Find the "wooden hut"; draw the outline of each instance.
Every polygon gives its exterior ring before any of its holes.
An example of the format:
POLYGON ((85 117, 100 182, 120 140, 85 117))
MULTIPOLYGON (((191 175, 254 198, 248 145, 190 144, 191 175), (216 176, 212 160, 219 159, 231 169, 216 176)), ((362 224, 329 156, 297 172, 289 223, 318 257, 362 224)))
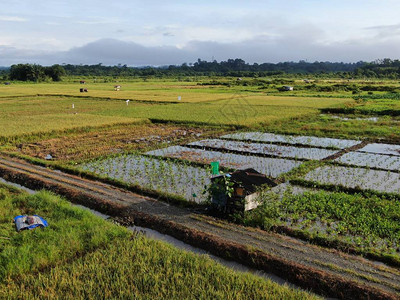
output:
POLYGON ((259 205, 257 198, 259 195, 258 189, 262 186, 268 186, 272 187, 277 185, 275 182, 264 175, 251 168, 240 170, 231 173, 218 175, 211 178, 212 185, 211 194, 213 204, 221 210, 229 213, 236 212, 244 212, 255 208, 259 205))

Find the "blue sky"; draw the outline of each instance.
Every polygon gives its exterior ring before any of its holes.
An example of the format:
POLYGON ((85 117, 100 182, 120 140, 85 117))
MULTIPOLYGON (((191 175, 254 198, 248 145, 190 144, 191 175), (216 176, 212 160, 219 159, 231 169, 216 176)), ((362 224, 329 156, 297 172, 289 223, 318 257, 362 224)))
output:
POLYGON ((357 0, 353 1, 335 0, 261 1, 256 0, 240 1, 174 1, 82 0, 57 1, 39 0, 0 0, 0 66, 26 62, 45 64, 61 63, 88 64, 101 63, 105 64, 152 65, 178 64, 195 61, 199 58, 207 60, 215 59, 219 61, 238 57, 250 62, 306 61, 337 61, 352 62, 362 60, 370 61, 386 57, 397 59, 400 52, 400 1, 388 0, 357 0))

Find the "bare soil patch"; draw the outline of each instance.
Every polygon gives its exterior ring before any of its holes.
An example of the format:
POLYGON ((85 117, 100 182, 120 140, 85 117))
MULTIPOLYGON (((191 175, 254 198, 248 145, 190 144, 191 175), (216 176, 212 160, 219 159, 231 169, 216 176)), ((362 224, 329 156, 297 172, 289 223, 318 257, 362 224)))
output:
POLYGON ((68 135, 36 142, 17 145, 17 150, 22 154, 43 159, 50 154, 53 159, 59 161, 77 161, 89 159, 99 156, 101 156, 129 151, 138 151, 150 149, 165 144, 172 144, 194 140, 217 130, 203 127, 193 128, 162 124, 143 124, 141 125, 132 125, 113 127, 86 133, 68 135))

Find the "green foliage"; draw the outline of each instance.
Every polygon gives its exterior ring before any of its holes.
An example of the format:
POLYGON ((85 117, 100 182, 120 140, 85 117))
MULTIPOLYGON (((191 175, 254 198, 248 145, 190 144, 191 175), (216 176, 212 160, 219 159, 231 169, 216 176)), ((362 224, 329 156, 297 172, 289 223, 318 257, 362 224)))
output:
MULTIPOLYGON (((398 125, 398 117, 382 116, 376 121, 365 119, 366 115, 353 115, 343 114, 345 110, 353 109, 355 108, 330 109, 328 110, 333 113, 337 111, 338 115, 332 115, 328 114, 322 115, 310 115, 306 117, 293 118, 289 123, 282 120, 278 120, 265 125, 262 129, 262 131, 286 134, 313 136, 339 138, 345 138, 358 139, 362 138, 381 139, 391 140, 396 143, 400 137, 400 128, 398 125), (337 117, 350 118, 347 120, 343 120, 337 117)), ((394 103, 382 104, 381 109, 388 109, 389 105, 394 105, 394 103)))
POLYGON ((270 230, 273 226, 277 224, 277 220, 278 220, 281 214, 281 208, 279 204, 278 194, 272 193, 267 190, 260 190, 260 197, 261 204, 255 209, 249 211, 245 213, 245 216, 243 220, 244 224, 248 226, 255 226, 260 227, 266 230, 270 230))
POLYGON ((18 64, 16 65, 12 65, 10 69, 9 78, 10 80, 25 81, 32 81, 37 82, 46 80, 46 78, 50 78, 54 81, 61 81, 61 77, 65 75, 65 71, 63 67, 57 64, 49 67, 45 67, 35 64, 18 64))
POLYGON ((400 60, 396 59, 397 60, 392 60, 388 58, 380 59, 370 63, 367 63, 361 66, 354 71, 354 75, 357 77, 378 78, 385 78, 396 79, 400 77, 400 60))
POLYGON ((268 229, 272 226, 285 226, 308 233, 308 235, 326 238, 330 240, 339 240, 354 247, 365 249, 369 251, 380 251, 387 254, 397 254, 400 250, 400 203, 383 197, 373 196, 367 197, 356 194, 352 195, 339 192, 308 192, 298 195, 292 195, 289 190, 280 200, 274 194, 266 193, 261 194, 262 205, 247 214, 245 219, 246 223, 268 229))
POLYGON ((43 81, 45 78, 45 74, 44 69, 42 66, 35 64, 20 64, 16 65, 12 65, 10 71, 9 76, 10 80, 27 81, 43 81))
POLYGON ((150 76, 154 77, 177 76, 190 76, 194 75, 246 77, 279 76, 287 74, 313 74, 341 72, 350 72, 366 64, 365 62, 351 63, 316 62, 310 63, 304 61, 294 62, 267 63, 257 64, 259 63, 250 64, 239 58, 218 62, 214 60, 209 62, 199 59, 195 62, 190 64, 184 63, 181 66, 171 65, 167 67, 156 67, 136 68, 125 65, 109 66, 103 66, 102 64, 92 65, 73 65, 69 64, 64 66, 68 75, 95 76, 139 76, 145 79, 150 76))
POLYGON ((44 71, 45 75, 49 77, 54 81, 60 81, 62 80, 62 76, 65 76, 66 74, 65 69, 61 66, 57 64, 50 67, 44 67, 44 71))
POLYGON ((231 181, 230 176, 221 172, 221 176, 218 177, 213 180, 208 189, 210 195, 214 195, 217 196, 222 194, 226 197, 232 197, 234 189, 233 187, 235 183, 231 181))

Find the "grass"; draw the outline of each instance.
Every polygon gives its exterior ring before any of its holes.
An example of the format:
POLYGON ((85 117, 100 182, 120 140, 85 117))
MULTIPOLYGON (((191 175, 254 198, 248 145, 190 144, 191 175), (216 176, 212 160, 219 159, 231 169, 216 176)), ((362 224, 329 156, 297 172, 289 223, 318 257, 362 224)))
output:
POLYGON ((92 299, 111 298, 156 299, 162 298, 173 299, 299 299, 316 299, 316 297, 300 291, 295 291, 286 287, 282 287, 249 274, 240 274, 216 264, 205 256, 196 256, 190 253, 181 251, 163 243, 138 236, 130 240, 119 240, 105 248, 89 254, 69 264, 55 267, 50 271, 38 276, 34 274, 25 274, 16 280, 7 284, 7 290, 0 290, 0 297, 18 298, 30 295, 38 299, 45 297, 56 298, 62 293, 63 298, 88 298, 92 299))
POLYGON ((99 223, 99 219, 87 211, 73 207, 67 202, 49 193, 43 191, 34 195, 24 195, 14 196, 2 188, 0 192, 0 236, 8 239, 2 240, 0 248, 0 283, 5 277, 20 275, 26 272, 36 272, 87 252, 92 251, 118 237, 128 236, 128 232, 124 228, 118 227, 106 222, 99 223), (15 216, 25 214, 36 214, 45 218, 50 226, 44 230, 24 231, 17 233, 12 222, 15 216))
MULTIPOLYGON (((277 120, 263 126, 262 130, 266 132, 270 132, 286 134, 302 135, 323 137, 344 138, 357 139, 366 138, 372 140, 379 140, 398 141, 400 138, 400 128, 398 125, 398 120, 395 118, 385 116, 377 121, 359 120, 356 119, 344 120, 333 118, 329 115, 319 115, 315 114, 297 118, 293 118, 288 122, 281 120, 277 120)), ((346 117, 346 115, 341 116, 346 117)))
POLYGON ((353 114, 367 115, 390 116, 400 116, 400 106, 399 102, 400 94, 398 93, 385 93, 387 94, 378 95, 364 96, 356 97, 356 101, 351 105, 345 105, 334 108, 326 108, 322 110, 324 111, 336 113, 353 114))
POLYGON ((94 98, 84 98, 53 96, 13 97, 0 98, 0 125, 1 129, 0 138, 6 141, 12 137, 31 134, 42 134, 47 132, 62 131, 90 126, 92 127, 107 126, 115 124, 140 122, 144 119, 151 119, 166 122, 172 122, 219 125, 252 126, 257 126, 261 124, 267 124, 273 121, 282 120, 318 113, 318 108, 341 104, 344 100, 320 99, 316 100, 307 98, 293 99, 289 105, 289 100, 285 98, 263 96, 254 98, 241 95, 230 95, 229 100, 197 103, 148 103, 131 101, 127 106, 124 100, 110 100, 94 98))
POLYGON ((0 258, 0 298, 14 299, 19 298, 41 299, 46 298, 86 298, 90 299, 109 298, 129 298, 142 299, 157 298, 236 299, 317 299, 313 295, 276 284, 247 273, 238 273, 217 264, 206 256, 198 256, 175 248, 162 242, 147 239, 141 234, 132 234, 124 228, 103 220, 86 210, 74 207, 64 200, 46 192, 41 192, 31 195, 20 193, 14 189, 9 189, 1 185, 0 190, 0 236, 7 239, 1 239, 0 258), (17 233, 11 221, 15 215, 26 214, 38 214, 46 218, 50 227, 17 233))
POLYGON ((123 123, 134 123, 141 120, 130 117, 108 116, 100 116, 93 113, 95 106, 99 107, 102 103, 101 102, 89 101, 59 97, 22 97, 20 98, 9 98, 0 100, 0 128, 2 128, 0 136, 4 138, 21 135, 34 134, 78 128, 89 126, 95 127, 123 123), (77 109, 72 109, 73 102, 77 107, 77 109))
MULTIPOLYGON (((231 94, 244 90, 241 87, 233 88, 200 86, 192 82, 179 82, 171 80, 159 80, 153 79, 150 81, 137 80, 128 82, 126 81, 121 82, 117 81, 109 82, 96 82, 92 79, 87 81, 87 84, 83 85, 78 82, 42 83, 15 83, 8 86, 0 86, 0 96, 48 95, 53 96, 80 96, 98 98, 125 99, 147 101, 174 102, 198 102, 219 100, 231 98, 231 94), (121 85, 121 90, 117 91, 113 90, 115 85, 121 85), (88 93, 81 93, 79 88, 84 88, 88 89, 88 93), (181 96, 181 100, 178 100, 178 96, 181 96)), ((245 94, 251 94, 255 92, 251 91, 245 94)))

